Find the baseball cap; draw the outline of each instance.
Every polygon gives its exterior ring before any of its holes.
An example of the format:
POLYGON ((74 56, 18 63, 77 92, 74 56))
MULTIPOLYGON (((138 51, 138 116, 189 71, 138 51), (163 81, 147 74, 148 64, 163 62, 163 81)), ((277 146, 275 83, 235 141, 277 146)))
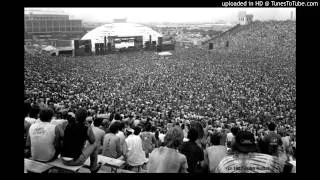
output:
POLYGON ((246 153, 251 152, 256 152, 257 148, 255 143, 255 139, 253 133, 252 133, 248 131, 241 131, 236 135, 236 139, 235 146, 238 151, 246 153))

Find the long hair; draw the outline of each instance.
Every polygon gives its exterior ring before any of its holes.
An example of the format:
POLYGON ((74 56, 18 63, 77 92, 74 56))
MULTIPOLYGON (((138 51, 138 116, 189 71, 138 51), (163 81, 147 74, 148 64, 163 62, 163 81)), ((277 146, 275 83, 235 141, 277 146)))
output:
POLYGON ((174 127, 169 129, 169 130, 166 134, 164 138, 164 141, 167 147, 176 149, 177 148, 183 143, 183 141, 184 135, 180 127, 176 126, 174 127))

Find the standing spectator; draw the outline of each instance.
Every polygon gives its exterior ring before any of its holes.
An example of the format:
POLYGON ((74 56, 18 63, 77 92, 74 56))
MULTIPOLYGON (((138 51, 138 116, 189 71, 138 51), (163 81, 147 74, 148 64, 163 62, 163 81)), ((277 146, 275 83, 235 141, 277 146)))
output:
POLYGON ((227 138, 227 144, 228 148, 230 148, 234 145, 235 141, 235 138, 238 133, 239 133, 240 129, 240 128, 235 126, 231 128, 231 133, 232 134, 228 133, 227 138))
POLYGON ((253 134, 247 131, 242 131, 237 134, 236 139, 235 145, 233 146, 235 154, 226 156, 220 162, 218 166, 214 172, 221 173, 280 173, 281 170, 279 161, 277 157, 265 154, 257 153, 257 149, 254 138, 253 134))
POLYGON ((221 145, 220 141, 221 137, 221 134, 217 132, 213 134, 212 133, 210 140, 211 144, 210 145, 204 152, 204 157, 206 166, 208 166, 211 173, 214 173, 216 168, 222 159, 226 156, 227 156, 227 148, 225 145, 221 145))
POLYGON ((60 132, 56 125, 50 124, 53 115, 53 111, 50 109, 45 108, 40 111, 40 121, 37 123, 32 124, 29 129, 29 134, 27 140, 27 147, 31 147, 31 156, 33 160, 41 161, 46 162, 50 161, 56 158, 60 152, 60 132))
POLYGON ((119 138, 116 134, 118 133, 120 122, 119 123, 118 121, 111 124, 109 133, 108 133, 104 136, 104 140, 103 145, 102 155, 112 158, 114 158, 116 159, 121 157, 122 155, 120 140, 120 136, 119 138))
POLYGON ((165 130, 161 128, 159 131, 159 139, 161 144, 165 143, 164 142, 165 132, 165 130))
POLYGON ((188 136, 189 141, 183 143, 180 149, 180 152, 186 156, 188 165, 188 169, 187 169, 189 173, 199 173, 203 171, 204 163, 204 153, 202 149, 197 145, 195 141, 198 139, 198 132, 195 128, 191 128, 189 131, 188 136))
POLYGON ((81 107, 77 112, 75 116, 75 123, 68 123, 68 124, 64 132, 63 145, 61 156, 62 156, 62 160, 65 165, 71 166, 75 166, 82 165, 90 156, 90 169, 91 173, 97 173, 102 165, 98 165, 97 160, 98 149, 95 141, 95 137, 93 132, 91 126, 88 126, 85 122, 87 115, 87 111, 81 107), (88 140, 90 144, 86 146, 85 145, 86 140, 88 140))
POLYGON ((263 139, 265 147, 265 153, 270 155, 277 156, 279 155, 279 148, 281 148, 282 144, 281 136, 275 132, 276 126, 276 124, 272 122, 268 124, 269 133, 268 131, 268 133, 263 139))
POLYGON ((145 152, 143 150, 142 145, 142 141, 139 135, 141 131, 141 127, 137 126, 133 128, 135 129, 134 130, 133 134, 130 134, 125 141, 127 145, 126 158, 127 164, 129 165, 129 169, 130 169, 134 166, 138 166, 143 164, 147 162, 147 160, 145 156, 145 152))
POLYGON ((148 173, 186 173, 187 171, 188 165, 187 161, 186 156, 178 152, 178 148, 183 142, 183 138, 184 136, 182 130, 178 127, 174 127, 168 131, 165 137, 165 142, 166 146, 155 148, 152 152, 149 157, 148 169, 148 173))

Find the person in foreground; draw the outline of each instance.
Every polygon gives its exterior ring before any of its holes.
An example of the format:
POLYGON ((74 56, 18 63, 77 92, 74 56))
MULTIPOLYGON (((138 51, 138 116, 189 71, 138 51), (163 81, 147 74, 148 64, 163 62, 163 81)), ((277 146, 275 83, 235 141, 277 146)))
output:
POLYGON ((40 111, 40 121, 37 123, 32 124, 29 129, 29 133, 27 137, 27 139, 26 146, 31 148, 31 159, 44 162, 52 161, 52 160, 56 159, 59 153, 60 147, 60 139, 61 135, 59 130, 56 125, 51 124, 50 122, 52 118, 53 114, 52 110, 48 108, 45 108, 40 111))
POLYGON ((198 139, 198 133, 197 129, 193 128, 191 128, 188 133, 188 137, 189 141, 183 143, 180 148, 180 152, 186 156, 188 165, 188 172, 191 173, 200 173, 203 171, 204 163, 204 153, 202 149, 196 144, 196 140, 198 139))
POLYGON ((147 166, 148 170, 148 173, 187 173, 187 170, 188 166, 186 156, 177 151, 178 148, 183 142, 184 135, 180 127, 174 127, 170 129, 169 130, 166 135, 164 140, 166 146, 162 147, 156 148, 152 151, 149 157, 149 162, 147 166))
POLYGON ((85 122, 87 115, 87 111, 84 109, 79 109, 76 114, 75 119, 76 117, 76 123, 68 124, 64 132, 63 145, 61 156, 62 156, 62 160, 65 165, 71 166, 75 166, 82 165, 90 156, 90 169, 91 173, 97 173, 102 165, 98 165, 97 160, 98 148, 95 142, 95 136, 90 125, 89 127, 85 122), (89 140, 89 145, 85 146, 86 140, 89 140))
POLYGON ((257 147, 255 143, 254 135, 250 132, 246 131, 242 131, 237 134, 236 139, 235 145, 233 146, 233 150, 234 154, 224 157, 219 164, 215 171, 217 173, 280 173, 280 165, 278 157, 269 155, 267 154, 257 153, 257 147))

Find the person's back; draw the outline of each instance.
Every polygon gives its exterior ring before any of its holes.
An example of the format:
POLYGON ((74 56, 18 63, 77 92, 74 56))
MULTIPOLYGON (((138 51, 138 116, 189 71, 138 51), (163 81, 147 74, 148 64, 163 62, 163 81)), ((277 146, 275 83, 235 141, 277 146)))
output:
POLYGON ((198 133, 196 129, 195 128, 191 128, 188 134, 188 137, 189 141, 183 143, 180 149, 180 152, 186 156, 188 165, 188 172, 192 173, 201 172, 202 169, 200 167, 201 161, 205 160, 204 159, 204 154, 202 149, 197 145, 195 141, 198 139, 198 133))
POLYGON ((277 156, 278 154, 278 150, 280 145, 282 145, 282 143, 281 136, 273 132, 269 132, 269 133, 266 137, 265 135, 264 141, 266 144, 267 148, 266 151, 267 149, 267 154, 273 155, 277 156))
POLYGON ((151 173, 183 173, 187 172, 188 165, 186 156, 177 151, 178 148, 183 142, 184 135, 180 127, 174 127, 170 129, 169 129, 165 137, 165 142, 166 146, 164 147, 157 148, 153 150, 149 157, 148 168, 148 172, 151 173))
POLYGON ((209 164, 209 171, 213 173, 220 162, 226 155, 227 157, 227 147, 222 145, 215 145, 211 146, 206 149, 208 154, 209 164))
POLYGON ((139 127, 135 127, 134 132, 134 134, 129 135, 125 141, 127 146, 127 153, 126 151, 127 162, 130 166, 134 166, 141 165, 146 162, 145 152, 143 150, 142 145, 142 141, 139 135, 139 134, 141 130, 139 127))
POLYGON ((182 169, 186 169, 188 168, 186 156, 180 153, 176 150, 171 148, 165 147, 158 147, 160 148, 155 148, 152 152, 149 157, 148 169, 148 173, 177 173, 181 172, 182 169), (180 168, 183 167, 185 168, 180 168))
POLYGON ((105 131, 104 131, 98 127, 94 126, 92 126, 92 130, 94 134, 95 138, 95 142, 97 145, 98 151, 99 153, 102 149, 103 141, 103 139, 105 135, 105 131))
POLYGON ((140 135, 140 136, 142 140, 143 149, 147 154, 150 153, 151 153, 155 146, 156 142, 155 136, 150 132, 146 131, 148 132, 142 132, 140 135))
POLYGON ((51 124, 47 122, 40 122, 38 123, 32 124, 29 129, 30 138, 31 142, 31 155, 34 160, 44 161, 48 161, 52 159, 54 157, 55 151, 54 144, 55 132, 55 128, 56 126, 51 124))
POLYGON ((120 146, 120 137, 119 137, 112 133, 107 133, 104 137, 103 147, 102 154, 102 155, 113 158, 117 158, 121 155, 120 146))
POLYGON ((250 153, 246 154, 236 154, 227 156, 221 160, 221 161, 215 171, 217 173, 280 173, 280 169, 281 170, 279 161, 277 157, 265 154, 259 153, 250 153))
POLYGON ((48 109, 45 109, 40 112, 41 119, 42 119, 39 123, 35 123, 30 126, 29 131, 29 137, 31 148, 31 153, 32 159, 45 162, 53 159, 56 153, 55 144, 57 132, 56 126, 50 123, 53 113, 54 112, 48 109))
POLYGON ((80 156, 85 145, 86 139, 87 141, 87 136, 88 126, 79 123, 76 123, 72 124, 68 124, 66 128, 65 128, 63 141, 62 156, 76 159, 80 156))
POLYGON ((114 123, 110 125, 110 132, 105 135, 104 138, 102 154, 105 156, 113 158, 118 158, 122 155, 120 141, 120 137, 116 136, 116 134, 118 131, 119 126, 120 122, 114 122, 114 123))
POLYGON ((116 134, 120 139, 120 145, 122 154, 125 154, 126 149, 126 145, 125 141, 126 137, 124 133, 125 129, 124 128, 125 126, 123 122, 121 122, 119 126, 119 130, 117 134, 116 134))

